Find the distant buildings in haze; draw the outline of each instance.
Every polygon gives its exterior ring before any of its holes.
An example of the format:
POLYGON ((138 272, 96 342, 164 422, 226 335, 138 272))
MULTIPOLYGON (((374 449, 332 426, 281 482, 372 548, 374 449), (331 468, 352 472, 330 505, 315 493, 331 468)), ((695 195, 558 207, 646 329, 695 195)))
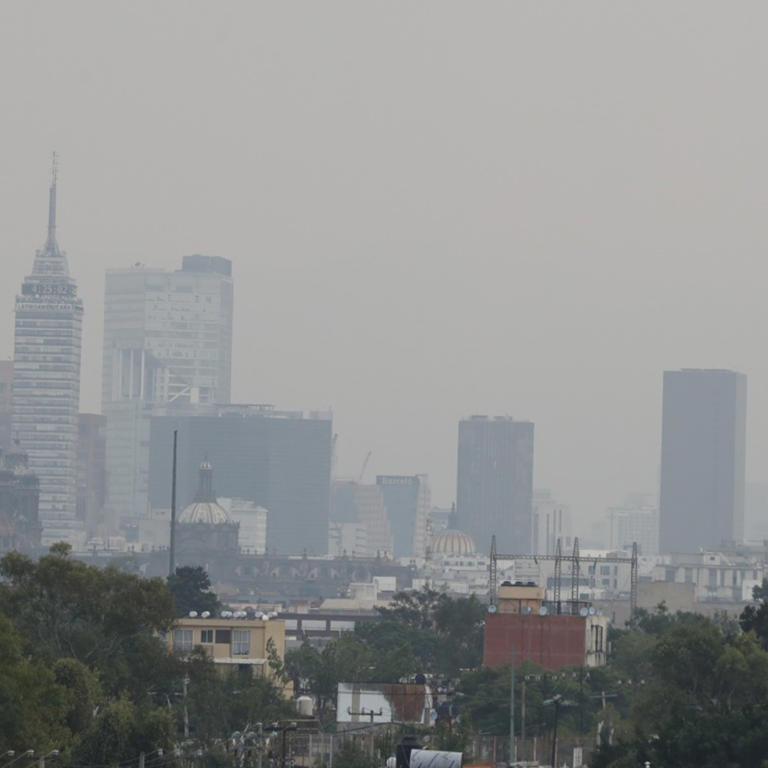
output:
POLYGON ((371 484, 364 484, 353 481, 335 480, 332 485, 331 508, 331 526, 329 530, 329 553, 339 556, 343 555, 361 557, 393 557, 393 536, 382 486, 371 484))
POLYGON ((102 410, 107 420, 106 434, 108 487, 107 506, 115 529, 128 520, 148 515, 149 432, 151 416, 165 410, 183 412, 186 407, 201 404, 227 404, 230 400, 232 339, 233 287, 231 261, 220 257, 193 255, 183 257, 181 269, 171 271, 146 267, 140 264, 128 269, 113 269, 106 272, 102 374, 102 410))
POLYGON ((744 523, 747 381, 745 375, 727 370, 684 369, 664 372, 662 434, 660 513, 660 548, 662 552, 696 552, 700 549, 717 550, 723 541, 739 541, 743 539, 744 523))
POLYGON ((427 475, 377 475, 376 484, 381 490, 389 522, 394 538, 394 554, 396 558, 403 557, 424 558, 428 545, 428 520, 431 507, 431 492, 427 475))
POLYGON ((281 554, 326 554, 328 547, 332 426, 331 413, 277 411, 268 406, 199 406, 192 412, 153 416, 149 435, 149 502, 152 508, 168 509, 170 505, 173 430, 178 430, 178 508, 191 503, 200 464, 208 460, 215 466, 217 490, 224 496, 249 500, 269 510, 267 533, 267 550, 281 554))
POLYGON ((459 528, 471 536, 481 552, 490 547, 491 536, 496 535, 498 551, 508 553, 518 552, 523 553, 531 552, 533 545, 532 504, 534 440, 534 423, 525 421, 517 421, 509 417, 473 416, 459 422, 457 489, 457 511, 459 528))
POLYGON ((564 553, 573 548, 573 538, 571 514, 568 506, 559 502, 553 498, 549 490, 543 489, 536 489, 533 494, 533 529, 534 553, 547 555, 556 553, 558 539, 561 544, 561 548, 564 553))
POLYGON ((82 522, 89 537, 97 536, 101 537, 109 533, 105 529, 103 515, 106 496, 106 469, 105 464, 106 450, 105 433, 106 419, 102 414, 80 413, 79 418, 77 461, 77 518, 82 522))
POLYGON ((651 556, 659 554, 659 516, 658 507, 652 503, 651 495, 643 495, 643 499, 630 496, 622 507, 613 507, 608 510, 609 532, 609 548, 616 550, 620 549, 631 550, 634 543, 638 545, 639 554, 646 556, 651 556))
POLYGON ((61 540, 78 547, 84 544, 85 534, 82 522, 77 519, 77 456, 83 303, 78 297, 75 280, 70 276, 67 259, 56 240, 56 169, 55 160, 49 195, 48 234, 44 246, 36 252, 32 271, 24 280, 15 303, 15 316, 12 415, 12 434, 29 457, 29 466, 39 479, 39 514, 42 527, 42 544, 48 545, 61 540))

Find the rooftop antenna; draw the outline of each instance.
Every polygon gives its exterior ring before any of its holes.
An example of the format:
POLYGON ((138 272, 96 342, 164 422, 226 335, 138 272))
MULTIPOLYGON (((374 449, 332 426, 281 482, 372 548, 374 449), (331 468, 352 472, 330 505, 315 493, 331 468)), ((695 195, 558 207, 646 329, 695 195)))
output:
POLYGON ((51 184, 49 194, 48 238, 46 246, 56 248, 55 234, 56 224, 56 197, 58 169, 58 159, 57 154, 54 150, 52 157, 51 184))

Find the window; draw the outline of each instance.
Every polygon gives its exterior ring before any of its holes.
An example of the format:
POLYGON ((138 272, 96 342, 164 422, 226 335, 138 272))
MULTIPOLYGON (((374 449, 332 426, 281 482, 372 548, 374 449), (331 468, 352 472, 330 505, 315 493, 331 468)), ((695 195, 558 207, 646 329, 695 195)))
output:
POLYGON ((201 644, 212 644, 214 639, 214 633, 212 629, 202 629, 201 632, 201 644))
POLYGON ((174 649, 182 651, 191 651, 193 648, 193 629, 174 629, 173 641, 174 649))
POLYGON ((215 632, 215 642, 218 644, 229 644, 231 641, 231 634, 230 630, 225 630, 217 629, 215 632))
POLYGON ((233 630, 232 647, 232 651, 233 655, 250 655, 250 630, 233 630))

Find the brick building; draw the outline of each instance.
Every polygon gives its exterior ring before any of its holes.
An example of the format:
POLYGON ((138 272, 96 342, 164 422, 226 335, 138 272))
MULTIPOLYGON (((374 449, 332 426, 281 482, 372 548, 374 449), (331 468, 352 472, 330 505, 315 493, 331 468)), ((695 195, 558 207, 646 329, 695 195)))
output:
POLYGON ((510 663, 513 651, 516 666, 528 661, 550 669, 572 666, 596 667, 606 664, 608 619, 582 603, 572 604, 564 602, 559 607, 544 600, 545 589, 532 584, 505 584, 499 587, 497 603, 489 607, 485 625, 483 662, 485 666, 502 666, 510 663))

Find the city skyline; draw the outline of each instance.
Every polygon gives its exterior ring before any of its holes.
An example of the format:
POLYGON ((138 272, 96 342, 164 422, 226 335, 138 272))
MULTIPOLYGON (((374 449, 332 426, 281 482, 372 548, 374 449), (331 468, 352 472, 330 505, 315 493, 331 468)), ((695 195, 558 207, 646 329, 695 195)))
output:
MULTIPOLYGON (((583 525, 631 492, 658 487, 662 371, 683 366, 744 370, 752 382, 747 477, 765 483, 768 448, 768 363, 760 353, 766 223, 757 202, 764 197, 766 113, 753 94, 767 55, 757 37, 768 8, 731 15, 711 4, 683 2, 673 15, 649 6, 641 16, 618 6, 497 8, 485 15, 447 3, 402 12, 383 4, 362 14, 336 2, 308 12, 306 27, 286 8, 238 8, 230 14, 170 2, 160 10, 138 3, 115 14, 76 1, 65 10, 54 5, 4 8, 0 56, 6 77, 8 154, 0 180, 0 209, 8 213, 0 238, 7 271, 5 306, 9 308, 42 225, 39 201, 52 147, 63 155, 59 225, 87 308, 83 340, 82 411, 99 411, 104 270, 141 263, 170 270, 184 254, 209 253, 232 259, 240 286, 234 324, 234 401, 275 403, 278 408, 334 408, 339 475, 354 477, 370 449, 369 474, 428 472, 436 504, 448 506, 455 495, 455 423, 471 413, 506 413, 537 424, 536 486, 550 488, 583 525), (731 67, 713 70, 711 50, 722 50, 731 67), (700 35, 689 36, 689 18, 700 20, 700 35), (396 35, 400 55, 391 61, 391 36, 396 35)), ((12 355, 10 316, 0 337, 0 355, 12 355)))

